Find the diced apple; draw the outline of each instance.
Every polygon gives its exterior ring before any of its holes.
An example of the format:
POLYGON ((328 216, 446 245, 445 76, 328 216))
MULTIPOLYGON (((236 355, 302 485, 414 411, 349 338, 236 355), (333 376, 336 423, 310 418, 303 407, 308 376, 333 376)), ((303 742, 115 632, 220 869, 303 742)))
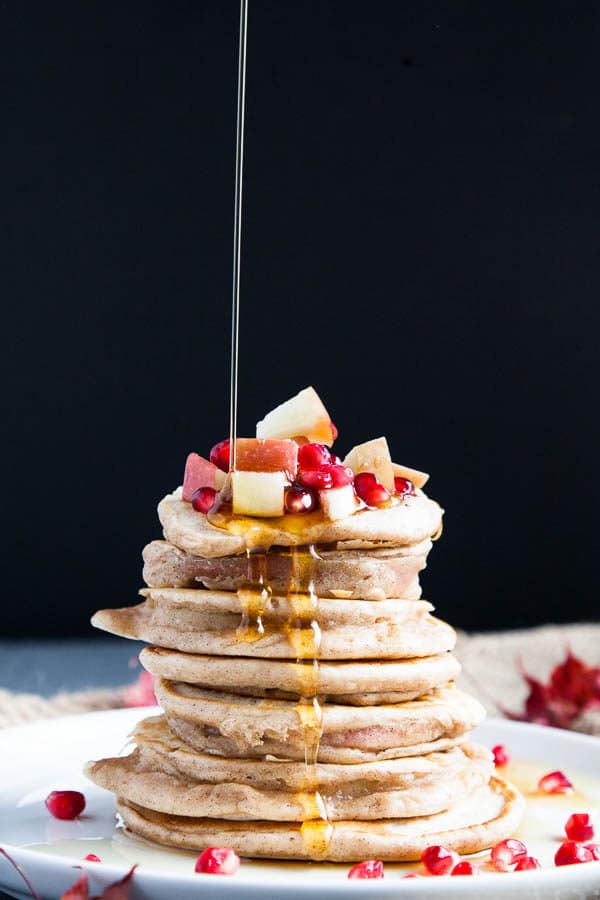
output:
POLYGON ((298 462, 298 444, 292 440, 275 440, 256 438, 237 438, 236 443, 236 469, 240 471, 270 472, 283 471, 290 474, 290 481, 295 478, 298 462))
POLYGON ((381 437, 356 446, 348 453, 343 462, 344 466, 349 466, 356 475, 362 472, 372 472, 390 493, 394 493, 394 472, 386 437, 381 437))
POLYGON ((357 509, 359 505, 352 484, 348 484, 341 487, 319 491, 319 499, 325 517, 331 520, 335 520, 345 518, 353 514, 357 509))
POLYGON ((258 438, 280 439, 285 438, 302 438, 309 442, 321 443, 331 446, 335 438, 334 426, 324 405, 313 387, 308 387, 274 409, 266 415, 264 419, 257 423, 256 433, 258 438))
POLYGON ((394 476, 405 478, 411 481, 416 488, 422 488, 426 483, 430 477, 427 473, 404 466, 393 462, 392 465, 394 476))
POLYGON ((261 472, 239 471, 232 472, 233 508, 234 514, 262 517, 278 517, 284 514, 285 489, 288 483, 285 472, 261 472))
POLYGON ((192 452, 187 457, 184 475, 182 498, 186 501, 191 502, 193 493, 198 489, 204 487, 209 487, 215 490, 220 490, 225 480, 225 473, 212 463, 196 453, 192 452))

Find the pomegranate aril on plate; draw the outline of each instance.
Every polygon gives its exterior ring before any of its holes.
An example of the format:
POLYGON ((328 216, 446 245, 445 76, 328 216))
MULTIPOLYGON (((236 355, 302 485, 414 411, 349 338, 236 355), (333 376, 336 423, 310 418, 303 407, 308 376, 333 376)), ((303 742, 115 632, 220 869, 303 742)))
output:
POLYGON ((560 866, 583 863, 593 861, 594 857, 591 851, 582 844, 572 841, 565 841, 560 846, 556 852, 554 860, 556 866, 560 866))
POLYGON ((224 439, 213 446, 210 452, 210 462, 211 462, 224 472, 228 472, 230 468, 230 439, 224 439))
POLYGON ((471 862, 464 860, 457 863, 453 868, 450 873, 451 876, 470 876, 479 874, 479 870, 471 862))
POLYGON ((494 846, 491 851, 491 859, 494 866, 498 871, 510 871, 513 866, 520 860, 527 856, 527 848, 522 842, 516 839, 505 839, 494 846))
POLYGON ((101 863, 101 859, 95 854, 91 853, 86 855, 83 859, 85 861, 101 863))
POLYGON ((305 469, 309 470, 316 469, 331 462, 331 454, 329 450, 324 444, 312 443, 308 443, 299 447, 298 454, 298 468, 301 470, 305 469))
POLYGON ((510 756, 507 749, 504 745, 497 745, 492 748, 492 752, 494 759, 495 766, 498 767, 506 766, 510 761, 510 756))
POLYGON ((363 472, 356 475, 354 479, 354 485, 357 495, 369 506, 375 507, 380 506, 387 502, 390 498, 390 494, 386 489, 378 480, 374 474, 369 472, 363 472))
POLYGON ((236 853, 230 848, 218 847, 211 847, 204 850, 197 859, 195 865, 195 872, 200 873, 220 875, 233 875, 238 871, 240 864, 240 860, 236 853))
POLYGON ((297 485, 293 485, 285 491, 285 511, 289 513, 303 513, 312 511, 317 508, 318 503, 317 496, 311 489, 297 485))
POLYGON ((540 869, 541 865, 538 859, 534 857, 530 856, 525 856, 518 861, 513 871, 524 871, 529 870, 540 869))
POLYGON ((565 832, 568 839, 572 841, 583 842, 592 840, 594 836, 594 827, 590 819, 589 813, 575 813, 570 816, 565 825, 565 832))
POLYGON ((458 860, 458 854, 440 845, 433 845, 428 847, 422 852, 421 861, 426 870, 432 875, 444 875, 449 873, 456 864, 458 860))
POLYGON ((347 877, 350 879, 379 879, 384 877, 384 866, 382 861, 378 860, 368 860, 357 864, 350 869, 347 877))
POLYGON ((76 818, 82 813, 85 808, 86 803, 84 795, 81 792, 68 790, 58 790, 50 793, 46 799, 45 803, 48 810, 55 818, 66 820, 71 820, 76 818))
POLYGON ((206 514, 211 509, 214 504, 217 492, 213 489, 208 487, 198 488, 193 494, 191 502, 194 510, 206 514))
POLYGON ((333 485, 333 481, 331 473, 324 467, 319 469, 305 470, 300 471, 298 475, 298 481, 305 486, 317 490, 330 489, 333 485))
POLYGON ((573 785, 565 775, 560 771, 554 771, 543 776, 538 783, 538 790, 545 793, 570 793, 573 789, 573 785))
POLYGON ((412 482, 408 479, 400 476, 395 476, 394 481, 395 493, 399 495, 411 495, 415 493, 414 486, 412 482))

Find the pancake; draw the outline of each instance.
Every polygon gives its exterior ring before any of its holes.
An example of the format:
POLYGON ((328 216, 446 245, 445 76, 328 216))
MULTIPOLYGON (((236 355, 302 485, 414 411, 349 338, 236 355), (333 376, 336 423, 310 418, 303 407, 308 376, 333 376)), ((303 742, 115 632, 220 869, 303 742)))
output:
POLYGON ((437 814, 488 782, 493 770, 493 758, 486 748, 473 745, 420 757, 354 766, 319 766, 319 781, 311 784, 307 795, 305 763, 272 763, 243 760, 223 760, 195 754, 173 739, 147 741, 138 733, 138 746, 130 755, 88 763, 85 773, 93 782, 126 800, 166 814, 207 818, 225 818, 233 820, 304 821, 309 804, 317 791, 331 821, 349 819, 372 820, 437 814))
MULTIPOLYGON (((140 591, 146 601, 136 606, 97 612, 91 620, 94 625, 112 633, 188 653, 286 659, 309 658, 312 654, 298 646, 298 629, 289 625, 296 622, 300 611, 291 598, 271 596, 266 602, 262 618, 265 634, 257 640, 245 640, 238 630, 245 610, 237 593, 184 589, 147 589, 140 591)), ((430 656, 452 650, 457 637, 450 626, 430 615, 431 605, 424 601, 398 600, 365 601, 318 598, 310 616, 319 623, 321 638, 319 659, 398 659, 430 656)))
MULTIPOLYGON (((313 589, 321 597, 345 596, 349 599, 379 600, 387 597, 417 599, 421 596, 418 573, 425 568, 427 555, 431 547, 431 540, 425 540, 413 545, 392 549, 364 550, 331 550, 318 548, 318 557, 314 561, 311 574, 313 589)), ((143 555, 144 564, 143 575, 146 584, 151 587, 205 587, 212 590, 236 591, 247 582, 248 563, 245 555, 211 558, 194 556, 164 541, 153 541, 144 548, 143 555)), ((288 550, 274 550, 266 556, 265 579, 274 594, 287 594, 292 577, 292 559, 288 550)))
POLYGON ((524 802, 520 794, 508 783, 494 776, 487 785, 478 789, 454 805, 450 810, 432 816, 362 822, 358 821, 344 821, 329 823, 275 823, 254 820, 250 825, 237 821, 167 815, 118 798, 117 808, 126 826, 132 833, 167 846, 199 851, 211 845, 232 847, 240 856, 287 859, 310 859, 349 862, 371 858, 387 861, 417 861, 426 847, 433 844, 440 844, 461 854, 474 853, 488 848, 513 834, 522 817, 524 802))
MULTIPOLYGON (((383 703, 395 703, 413 699, 454 679, 460 671, 460 664, 449 652, 428 657, 384 662, 321 662, 311 684, 321 702, 334 702, 352 705, 375 705, 383 703)), ((279 699, 295 699, 306 690, 306 666, 295 662, 196 655, 150 646, 141 652, 140 661, 147 670, 159 677, 243 695, 279 699)))
POLYGON ((166 496, 157 506, 166 541, 195 556, 212 558, 236 555, 259 546, 265 549, 275 546, 289 546, 335 544, 350 541, 359 542, 360 547, 370 549, 383 545, 389 547, 413 544, 428 539, 439 530, 443 512, 437 503, 420 491, 413 495, 406 495, 389 507, 362 510, 346 518, 333 521, 324 518, 321 512, 302 514, 302 527, 294 529, 291 523, 293 516, 270 519, 244 518, 240 525, 240 535, 212 526, 205 515, 194 510, 191 504, 181 500, 181 488, 166 496))
MULTIPOLYGON (((234 757, 267 757, 303 760, 305 756, 305 730, 298 704, 289 701, 257 699, 201 689, 188 684, 157 679, 155 689, 157 700, 164 710, 171 730, 195 750, 234 757)), ((485 713, 480 703, 452 686, 435 690, 419 699, 398 704, 369 707, 322 704, 322 731, 318 754, 319 762, 351 763, 419 754, 401 752, 416 745, 427 747, 434 742, 464 738, 484 717, 485 713)))

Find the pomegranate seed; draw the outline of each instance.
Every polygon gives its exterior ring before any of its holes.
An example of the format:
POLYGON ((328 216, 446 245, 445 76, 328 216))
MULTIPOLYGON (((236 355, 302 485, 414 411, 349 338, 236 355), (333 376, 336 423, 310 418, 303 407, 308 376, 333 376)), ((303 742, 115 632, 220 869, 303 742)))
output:
POLYGON ((421 861, 427 871, 433 875, 445 875, 457 864, 458 856, 455 852, 439 845, 433 845, 428 847, 422 852, 421 861))
POLYGON ((192 495, 192 507, 197 511, 206 514, 213 506, 217 492, 213 488, 207 487, 203 487, 197 489, 192 495))
POLYGON ((386 488, 381 484, 373 473, 365 472, 356 475, 354 479, 355 490, 358 496, 369 506, 376 507, 382 505, 390 499, 390 495, 386 488))
POLYGON ((316 469, 331 462, 331 454, 329 450, 325 445, 317 443, 309 443, 300 447, 298 451, 298 468, 302 470, 305 469, 309 470, 316 469))
POLYGON ((378 860, 367 860, 352 867, 348 873, 348 879, 378 879, 384 877, 384 866, 382 861, 378 860))
POLYGON ((335 465, 331 464, 322 467, 321 471, 327 471, 331 475, 332 483, 332 487, 341 487, 352 483, 354 479, 354 474, 351 468, 341 465, 335 465))
POLYGON ((212 447, 209 458, 211 462, 224 472, 228 472, 230 468, 230 439, 223 439, 212 447))
POLYGON ((525 856, 518 861, 513 871, 521 871, 537 869, 541 868, 540 863, 537 858, 530 856, 525 856))
POLYGON ((101 863, 101 859, 95 854, 91 853, 84 857, 84 860, 87 861, 101 863))
POLYGON ((541 778, 538 783, 538 790, 547 793, 570 793, 573 789, 573 785, 561 771, 556 771, 547 774, 541 778))
POLYGON ((52 791, 46 799, 45 803, 48 810, 55 818, 65 820, 71 820, 76 818, 82 813, 85 808, 86 803, 84 795, 80 792, 76 791, 52 791))
POLYGON ((478 875, 479 871, 472 863, 466 860, 463 860, 455 865, 450 874, 454 876, 478 875))
POLYGON ((508 765, 510 761, 510 756, 507 749, 504 745, 497 745, 492 748, 492 753, 494 757, 494 762, 496 767, 500 767, 508 765))
POLYGON ((342 465, 342 461, 340 457, 335 454, 331 453, 331 457, 329 462, 333 465, 342 465))
POLYGON ((333 487, 333 481, 331 473, 324 467, 319 469, 305 470, 299 472, 298 477, 299 482, 304 486, 318 490, 327 489, 333 487))
POLYGON ((236 853, 230 848, 220 847, 211 847, 204 850, 197 859, 195 866, 195 872, 218 875, 233 875, 238 871, 240 864, 240 860, 236 853))
POLYGON ((572 841, 565 841, 560 846, 556 852, 554 859, 556 866, 561 866, 581 863, 593 861, 594 857, 591 851, 583 845, 572 841))
POLYGON ((600 844, 588 843, 584 845, 586 849, 590 851, 594 860, 600 860, 600 844))
POLYGON ((408 479, 398 476, 394 477, 395 493, 399 495, 411 495, 415 493, 414 486, 412 482, 408 479))
POLYGON ((285 510, 289 513, 300 513, 309 512, 313 510, 317 507, 318 503, 317 495, 311 490, 297 485, 293 485, 285 491, 285 510))
POLYGON ((589 813, 577 813, 570 816, 565 825, 565 832, 568 840, 581 842, 590 841, 594 836, 594 827, 590 819, 589 813))
POLYGON ((527 848, 521 841, 514 839, 506 839, 496 844, 491 851, 491 859, 494 866, 498 871, 508 872, 520 859, 527 857, 527 848))

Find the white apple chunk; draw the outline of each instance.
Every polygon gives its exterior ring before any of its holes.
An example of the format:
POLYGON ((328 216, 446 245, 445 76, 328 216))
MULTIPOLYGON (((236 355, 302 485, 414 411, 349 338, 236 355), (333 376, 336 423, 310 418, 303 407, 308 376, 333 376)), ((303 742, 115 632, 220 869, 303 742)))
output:
POLYGON ((412 482, 415 488, 422 488, 426 483, 430 477, 428 473, 417 470, 392 462, 392 466, 395 477, 401 477, 407 479, 412 482))
POLYGON ((334 432, 331 419, 324 405, 313 387, 307 387, 294 396, 271 411, 262 420, 257 423, 256 434, 258 438, 280 439, 287 438, 304 438, 309 442, 321 443, 331 447, 334 440, 334 432))
POLYGON ((390 493, 394 493, 394 475, 393 466, 386 438, 380 437, 355 446, 344 459, 343 464, 350 467, 355 475, 364 472, 372 472, 390 493))
POLYGON ((263 472, 237 471, 232 472, 233 514, 261 517, 278 517, 284 515, 285 488, 289 484, 285 472, 263 472))
POLYGON ((319 492, 319 499, 324 515, 327 519, 334 520, 345 518, 351 515, 357 510, 359 503, 356 497, 352 483, 340 487, 323 490, 319 492))

